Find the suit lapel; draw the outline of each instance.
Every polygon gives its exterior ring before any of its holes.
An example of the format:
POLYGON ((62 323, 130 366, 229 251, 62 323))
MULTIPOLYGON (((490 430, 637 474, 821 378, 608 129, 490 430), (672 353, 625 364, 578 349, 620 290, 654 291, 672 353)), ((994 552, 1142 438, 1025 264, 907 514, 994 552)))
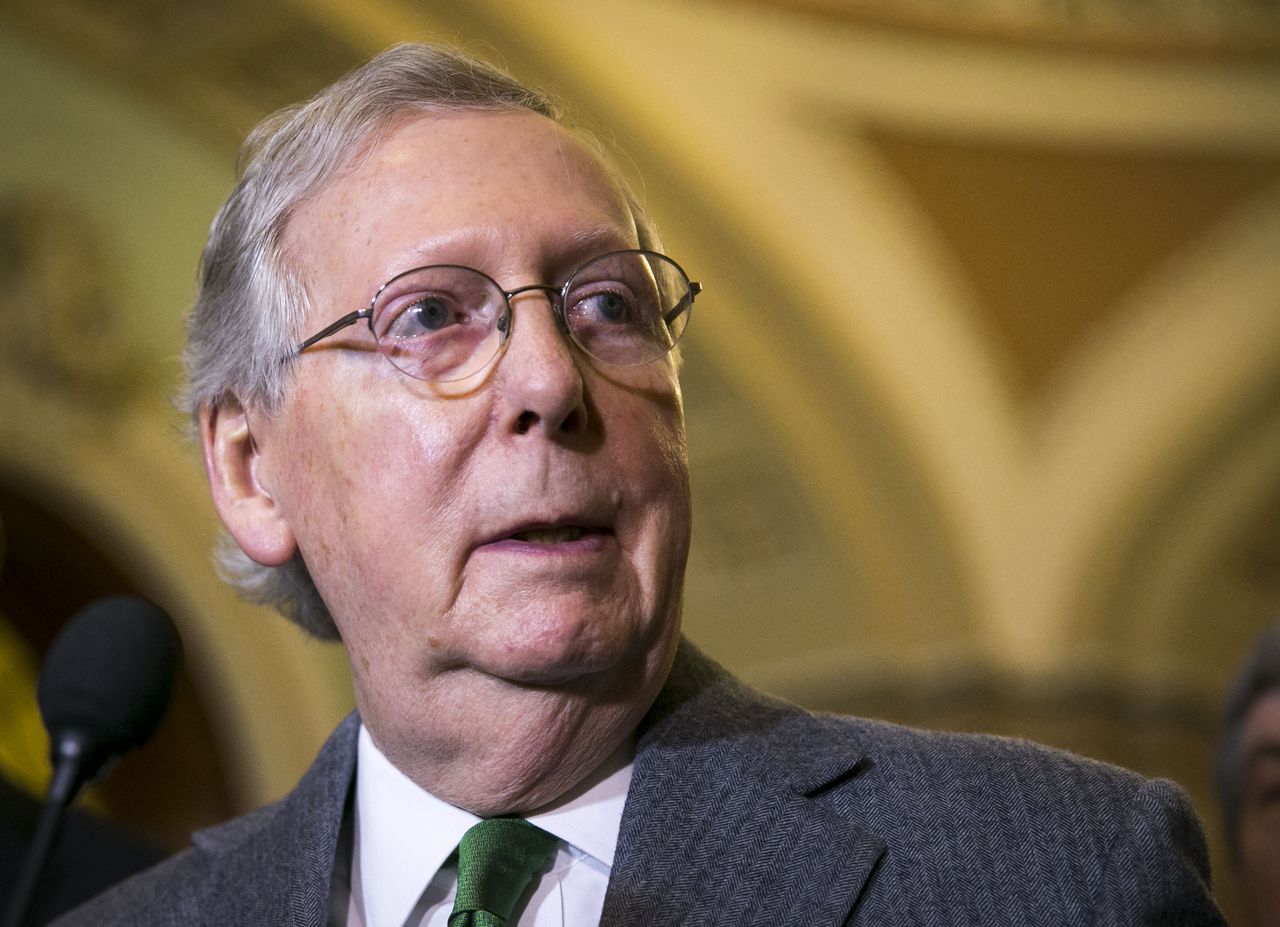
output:
MULTIPOLYGON (((885 849, 881 840, 858 825, 849 800, 865 765, 826 721, 785 703, 760 696, 740 684, 684 642, 670 678, 638 732, 636 760, 602 918, 602 925, 730 924, 734 925, 804 923, 822 927, 845 924, 885 849)), ((256 885, 255 897, 235 899, 237 913, 252 911, 255 922, 317 927, 326 923, 335 854, 354 769, 358 719, 353 715, 336 730, 308 773, 286 800, 238 821, 197 835, 197 842, 213 855, 228 882, 256 885)))
POLYGON ((883 842, 856 824, 845 800, 862 768, 859 755, 845 747, 820 718, 749 691, 684 643, 669 682, 641 729, 631 789, 624 812, 602 924, 844 924, 883 852, 883 842))
POLYGON ((254 886, 251 893, 229 893, 225 897, 226 911, 205 910, 203 923, 266 923, 304 927, 322 927, 328 920, 329 895, 337 847, 353 777, 359 721, 354 712, 335 730, 302 780, 284 800, 240 819, 194 835, 192 842, 210 854, 224 884, 254 886))

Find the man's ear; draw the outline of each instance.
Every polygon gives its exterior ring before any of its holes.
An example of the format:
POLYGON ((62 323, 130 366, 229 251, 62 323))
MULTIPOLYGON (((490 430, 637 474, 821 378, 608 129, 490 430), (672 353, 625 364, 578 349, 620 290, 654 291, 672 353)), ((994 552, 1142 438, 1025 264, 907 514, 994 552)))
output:
POLYGON ((291 528, 267 487, 260 480, 261 452, 250 430, 246 409, 234 396, 214 405, 202 406, 198 417, 205 466, 215 507, 224 525, 240 547, 251 559, 265 566, 278 566, 288 561, 296 550, 296 541, 291 528))

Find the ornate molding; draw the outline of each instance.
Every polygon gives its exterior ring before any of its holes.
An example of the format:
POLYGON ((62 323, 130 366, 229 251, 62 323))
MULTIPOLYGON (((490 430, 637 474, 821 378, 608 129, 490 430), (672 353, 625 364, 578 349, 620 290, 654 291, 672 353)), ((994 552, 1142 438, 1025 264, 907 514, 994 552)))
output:
POLYGON ((84 208, 58 192, 12 191, 0 198, 0 317, 6 330, 0 360, 23 382, 42 394, 96 404, 112 404, 128 398, 140 368, 124 328, 105 241, 84 208))
POLYGON ((195 132, 234 149, 264 114, 309 96, 368 55, 351 37, 340 35, 299 6, 234 0, 211 4, 146 0, 50 0, 13 0, 2 17, 35 38, 88 63, 105 76, 123 80, 135 90, 167 105, 171 115, 195 132))
POLYGON ((832 19, 851 25, 872 25, 952 34, 964 37, 1071 46, 1111 48, 1124 51, 1280 56, 1280 7, 1268 0, 1042 0, 968 0, 962 4, 944 0, 738 0, 747 3, 832 19))

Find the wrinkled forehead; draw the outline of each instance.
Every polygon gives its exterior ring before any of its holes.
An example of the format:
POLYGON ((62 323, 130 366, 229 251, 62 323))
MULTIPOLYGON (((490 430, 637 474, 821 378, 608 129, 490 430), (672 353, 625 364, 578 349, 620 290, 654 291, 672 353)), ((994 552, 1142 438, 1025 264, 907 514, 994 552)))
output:
POLYGON ((319 239, 334 231, 348 243, 368 235, 370 245, 378 239, 378 228, 404 221, 410 212, 421 225, 443 234, 452 226, 489 225, 488 232, 517 234, 539 221, 541 213, 594 212, 600 221, 617 227, 631 245, 654 238, 640 231, 639 209, 619 172, 597 146, 549 118, 526 110, 406 113, 367 138, 344 167, 319 188, 292 216, 285 236, 290 251, 333 244, 319 239))

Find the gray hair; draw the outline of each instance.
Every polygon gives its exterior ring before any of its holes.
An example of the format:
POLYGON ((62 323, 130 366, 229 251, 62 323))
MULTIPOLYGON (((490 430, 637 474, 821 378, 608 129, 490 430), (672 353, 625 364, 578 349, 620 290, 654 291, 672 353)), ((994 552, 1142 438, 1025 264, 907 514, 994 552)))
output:
MULTIPOLYGON (((497 68, 448 47, 406 43, 383 52, 305 102, 284 108, 266 118, 246 137, 237 165, 238 183, 212 223, 198 272, 198 294, 188 320, 184 360, 188 382, 178 403, 196 420, 201 409, 231 403, 273 411, 282 402, 291 366, 283 361, 292 355, 307 308, 307 293, 285 254, 285 233, 293 215, 407 114, 527 109, 564 125, 565 119, 556 103, 497 68)), ((217 552, 221 574, 249 601, 273 606, 318 638, 338 639, 339 633, 299 553, 279 568, 254 563, 225 532, 217 552)), ((574 132, 593 149, 627 198, 644 247, 658 247, 655 229, 602 146, 586 132, 574 132)))
POLYGON ((1220 740, 1215 760, 1214 781, 1229 848, 1235 857, 1239 852, 1240 820, 1243 807, 1247 758, 1245 754, 1244 729, 1255 702, 1270 692, 1280 690, 1280 620, 1260 634, 1244 661, 1230 688, 1224 707, 1220 740))

